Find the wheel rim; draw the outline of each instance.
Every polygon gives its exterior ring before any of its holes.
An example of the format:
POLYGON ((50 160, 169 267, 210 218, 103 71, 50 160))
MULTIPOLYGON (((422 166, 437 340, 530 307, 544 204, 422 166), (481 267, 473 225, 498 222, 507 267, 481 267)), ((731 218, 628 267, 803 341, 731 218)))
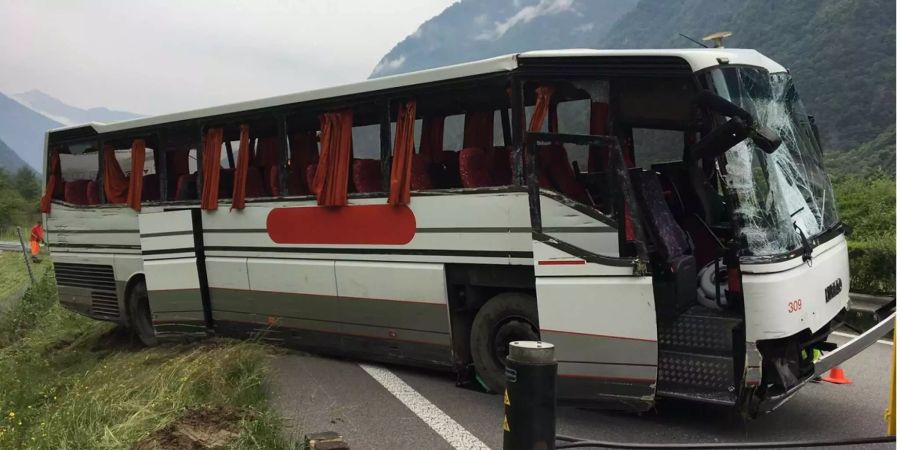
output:
POLYGON ((499 367, 505 367, 505 360, 509 350, 509 343, 515 341, 530 341, 538 339, 538 333, 534 326, 526 320, 521 318, 513 318, 500 323, 495 331, 492 345, 494 362, 499 367))

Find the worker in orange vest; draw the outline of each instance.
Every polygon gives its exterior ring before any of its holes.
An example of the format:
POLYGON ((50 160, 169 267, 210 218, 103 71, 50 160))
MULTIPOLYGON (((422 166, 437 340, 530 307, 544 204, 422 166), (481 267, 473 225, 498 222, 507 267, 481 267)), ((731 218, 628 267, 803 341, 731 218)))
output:
POLYGON ((31 229, 30 241, 32 261, 39 262, 37 257, 40 251, 40 243, 46 243, 44 239, 44 230, 40 221, 38 221, 31 229))

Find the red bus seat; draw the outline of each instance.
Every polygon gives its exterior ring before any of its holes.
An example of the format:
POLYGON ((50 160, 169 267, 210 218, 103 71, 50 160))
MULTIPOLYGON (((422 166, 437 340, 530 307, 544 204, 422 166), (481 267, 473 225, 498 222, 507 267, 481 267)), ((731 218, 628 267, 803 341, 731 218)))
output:
POLYGON ((77 205, 88 205, 87 188, 88 184, 91 180, 84 179, 82 180, 72 180, 66 183, 64 198, 66 202, 77 205))
POLYGON ((92 180, 87 183, 86 192, 87 205, 96 205, 100 203, 99 192, 99 186, 97 182, 92 180))
POLYGON ((176 185, 175 195, 174 200, 196 200, 199 198, 197 184, 197 173, 187 174, 179 176, 176 185))
POLYGON ((554 190, 582 203, 591 204, 586 188, 578 182, 564 146, 558 145, 545 145, 538 148, 537 159, 539 182, 542 188, 548 188, 554 190))
POLYGON ((420 154, 414 154, 412 158, 411 167, 411 190, 416 191, 432 189, 433 187, 431 179, 426 162, 420 154))
POLYGON ((491 170, 492 161, 490 153, 483 148, 471 147, 463 149, 459 152, 459 173, 463 188, 475 188, 495 186, 491 170))
POLYGON ((352 176, 355 192, 362 193, 379 192, 383 192, 382 185, 381 161, 372 159, 354 159, 352 166, 352 176))

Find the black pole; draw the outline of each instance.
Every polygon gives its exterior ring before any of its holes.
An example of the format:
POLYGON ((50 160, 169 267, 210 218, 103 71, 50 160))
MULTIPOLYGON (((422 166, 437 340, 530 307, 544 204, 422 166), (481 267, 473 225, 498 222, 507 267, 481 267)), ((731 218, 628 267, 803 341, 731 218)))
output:
POLYGON ((509 344, 509 354, 506 359, 506 370, 507 386, 504 396, 505 415, 503 422, 503 450, 536 449, 554 450, 556 441, 555 430, 557 362, 554 357, 554 344, 537 341, 514 341, 509 344))

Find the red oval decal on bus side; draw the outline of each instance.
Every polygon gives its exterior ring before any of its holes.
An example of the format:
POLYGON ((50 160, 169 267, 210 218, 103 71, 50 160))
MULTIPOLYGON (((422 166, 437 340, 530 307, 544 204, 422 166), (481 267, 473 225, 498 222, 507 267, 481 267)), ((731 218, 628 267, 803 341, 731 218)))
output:
POLYGON ((340 207, 320 207, 316 206, 276 208, 269 212, 266 226, 269 237, 276 243, 283 244, 360 244, 383 245, 401 245, 409 243, 414 237, 416 230, 416 221, 413 212, 406 206, 394 206, 386 204, 356 205, 340 207))

